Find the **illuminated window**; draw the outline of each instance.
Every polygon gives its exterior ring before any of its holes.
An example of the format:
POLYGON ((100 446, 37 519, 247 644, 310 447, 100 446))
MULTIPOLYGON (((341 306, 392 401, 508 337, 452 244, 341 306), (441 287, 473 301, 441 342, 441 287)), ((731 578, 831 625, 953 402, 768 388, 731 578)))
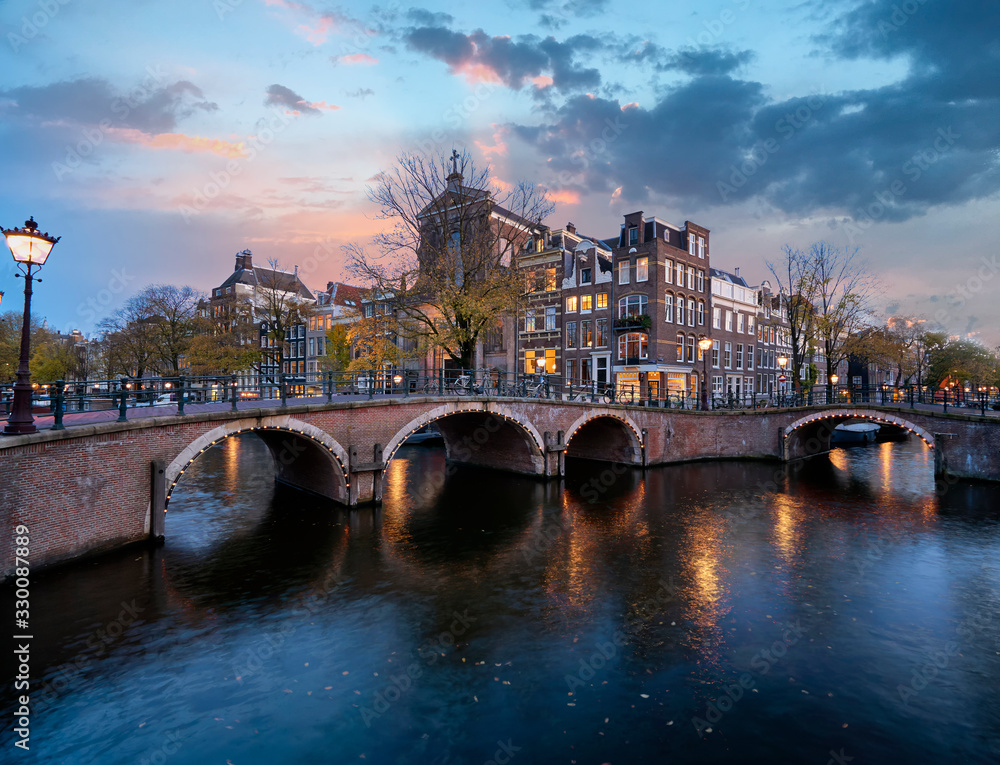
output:
POLYGON ((624 333, 619 338, 619 360, 644 359, 648 358, 648 334, 634 332, 632 333, 624 333))
POLYGON ((577 312, 578 300, 577 296, 571 296, 567 298, 566 304, 566 308, 567 312, 577 312))
POLYGON ((585 295, 581 297, 581 311, 588 312, 592 310, 593 296, 591 295, 585 295))
POLYGON ((623 318, 647 313, 648 298, 644 295, 631 295, 624 297, 619 300, 619 317, 623 318))
POLYGON ((597 310, 608 308, 608 293, 598 293, 597 298, 597 310))
POLYGON ((639 257, 636 261, 636 282, 643 282, 648 280, 648 257, 639 257))

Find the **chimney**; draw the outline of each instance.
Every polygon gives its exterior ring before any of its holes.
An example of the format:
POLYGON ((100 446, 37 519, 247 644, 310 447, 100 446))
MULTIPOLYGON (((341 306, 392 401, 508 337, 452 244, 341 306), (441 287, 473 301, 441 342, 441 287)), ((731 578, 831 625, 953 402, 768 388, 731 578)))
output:
POLYGON ((576 234, 576 229, 575 225, 571 222, 567 222, 566 229, 568 233, 572 234, 576 234))
POLYGON ((294 267, 294 274, 296 278, 298 278, 299 268, 297 264, 294 267))
POLYGON ((736 277, 739 278, 740 278, 740 267, 736 267, 734 272, 736 277))
POLYGON ((250 250, 247 249, 236 255, 235 271, 242 269, 252 270, 252 254, 250 250))

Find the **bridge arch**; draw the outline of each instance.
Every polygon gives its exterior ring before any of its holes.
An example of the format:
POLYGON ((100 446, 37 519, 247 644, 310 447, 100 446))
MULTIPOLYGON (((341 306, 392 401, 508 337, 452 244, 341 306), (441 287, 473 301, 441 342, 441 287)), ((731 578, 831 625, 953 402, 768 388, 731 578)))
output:
POLYGON ((579 458, 642 465, 642 437, 640 429, 627 415, 615 412, 590 412, 578 418, 565 433, 565 442, 567 446, 566 456, 579 458))
POLYGON ((935 437, 923 428, 899 416, 878 410, 858 409, 838 409, 813 412, 792 422, 783 431, 783 446, 785 459, 796 459, 828 451, 833 430, 839 423, 852 419, 860 419, 901 428, 919 437, 930 450, 935 448, 935 437))
POLYGON ((349 481, 347 468, 348 458, 346 450, 326 432, 309 423, 291 417, 284 416, 271 418, 238 420, 225 423, 201 435, 185 448, 170 462, 165 471, 167 504, 180 478, 193 462, 210 447, 228 438, 243 433, 252 433, 261 438, 268 447, 275 461, 276 480, 347 504, 349 481))
POLYGON ((387 466, 407 437, 429 424, 434 423, 444 437, 447 458, 453 461, 479 465, 535 475, 545 475, 546 463, 543 447, 544 439, 532 423, 503 405, 455 402, 439 406, 418 416, 398 431, 383 449, 383 463, 387 466))

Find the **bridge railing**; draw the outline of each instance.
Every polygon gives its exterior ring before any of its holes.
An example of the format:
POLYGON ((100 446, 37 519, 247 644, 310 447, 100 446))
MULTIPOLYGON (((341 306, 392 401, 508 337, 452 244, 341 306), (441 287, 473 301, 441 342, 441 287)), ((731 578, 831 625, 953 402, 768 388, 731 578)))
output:
MULTIPOLYGON (((299 403, 423 395, 539 399, 694 410, 752 410, 839 404, 864 404, 898 406, 927 410, 996 416, 1000 411, 1000 392, 996 389, 931 388, 924 386, 816 386, 804 391, 745 392, 710 390, 704 400, 699 392, 671 390, 649 376, 619 375, 613 383, 540 372, 533 374, 485 369, 425 369, 324 371, 295 374, 239 372, 227 375, 189 376, 183 374, 140 378, 122 376, 111 379, 35 384, 32 411, 39 418, 52 417, 51 428, 62 429, 64 417, 83 422, 106 420, 126 421, 131 417, 159 414, 183 414, 196 410, 243 409, 299 403)), ((12 384, 0 385, 0 412, 9 417, 13 395, 12 384)))

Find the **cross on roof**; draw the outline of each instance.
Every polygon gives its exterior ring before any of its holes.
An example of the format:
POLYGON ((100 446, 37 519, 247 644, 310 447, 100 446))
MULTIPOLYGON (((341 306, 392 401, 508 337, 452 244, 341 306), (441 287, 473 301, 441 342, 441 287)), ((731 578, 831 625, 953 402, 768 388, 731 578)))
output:
POLYGON ((451 157, 453 165, 453 173, 456 174, 458 173, 457 163, 459 156, 457 150, 453 149, 451 157))

